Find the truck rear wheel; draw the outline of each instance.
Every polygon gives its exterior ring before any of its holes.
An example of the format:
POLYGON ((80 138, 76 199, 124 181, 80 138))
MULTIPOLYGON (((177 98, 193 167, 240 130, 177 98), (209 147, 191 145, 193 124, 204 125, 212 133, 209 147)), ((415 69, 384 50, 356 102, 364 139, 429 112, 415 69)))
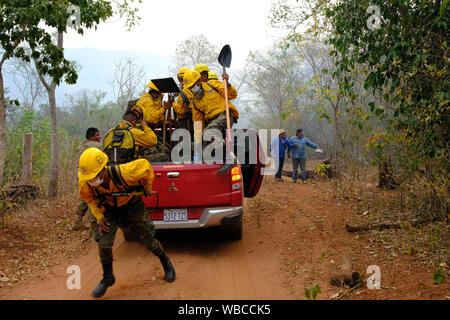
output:
POLYGON ((240 221, 236 226, 224 226, 222 227, 223 237, 227 240, 240 240, 242 239, 243 231, 243 223, 241 218, 240 221))

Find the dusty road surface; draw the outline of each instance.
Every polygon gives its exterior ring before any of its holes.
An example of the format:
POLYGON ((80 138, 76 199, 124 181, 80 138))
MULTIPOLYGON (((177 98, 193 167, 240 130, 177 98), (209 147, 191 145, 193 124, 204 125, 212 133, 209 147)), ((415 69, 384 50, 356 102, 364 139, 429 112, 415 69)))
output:
MULTIPOLYGON (((417 260, 403 253, 388 257, 391 250, 367 236, 347 233, 344 227, 351 210, 333 197, 332 193, 324 183, 311 181, 307 184, 293 184, 285 178, 285 182, 275 182, 272 177, 267 177, 257 197, 245 200, 244 235, 242 241, 222 241, 215 230, 175 230, 157 234, 169 254, 177 273, 176 282, 169 284, 163 280, 163 270, 157 258, 138 243, 125 242, 119 230, 114 247, 114 271, 117 283, 109 289, 103 299, 305 299, 305 288, 318 284, 322 290, 317 299, 328 299, 340 292, 339 297, 346 299, 445 299, 449 294, 449 284, 433 285, 433 268, 422 264, 417 260), (369 265, 378 265, 381 270, 382 289, 370 290, 365 286, 350 292, 330 284, 330 278, 338 270, 343 259, 350 259, 354 269, 360 272, 365 280, 369 275, 365 273, 369 265)), ((101 278, 102 271, 94 241, 89 239, 83 250, 69 259, 60 259, 58 264, 45 268, 30 279, 0 289, 0 299, 93 299, 90 293, 101 278), (68 290, 66 282, 69 276, 66 272, 69 265, 78 265, 81 271, 81 289, 68 290)))

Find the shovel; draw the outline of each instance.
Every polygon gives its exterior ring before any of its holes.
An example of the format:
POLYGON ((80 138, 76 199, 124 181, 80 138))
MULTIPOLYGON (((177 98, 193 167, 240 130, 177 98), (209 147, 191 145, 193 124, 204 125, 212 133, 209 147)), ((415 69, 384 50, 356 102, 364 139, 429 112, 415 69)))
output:
MULTIPOLYGON (((231 127, 229 115, 230 115, 228 99, 228 89, 227 91, 228 84, 226 78, 224 81, 224 88, 226 108, 227 128, 227 135, 226 144, 228 151, 233 159, 233 164, 224 164, 220 170, 218 171, 218 175, 222 175, 233 167, 237 163, 236 158, 231 149, 230 142, 231 144, 231 127)), ((231 64, 232 54, 231 49, 229 45, 225 45, 219 54, 218 59, 219 62, 223 68, 223 73, 226 74, 226 67, 229 68, 231 64)))
MULTIPOLYGON (((218 57, 218 62, 222 65, 224 75, 226 72, 226 67, 229 68, 231 64, 232 54, 231 49, 229 45, 225 45, 222 49, 218 57)), ((227 139, 229 143, 231 140, 231 129, 229 117, 228 93, 227 87, 228 85, 227 80, 224 80, 224 89, 226 106, 227 128, 227 139)))

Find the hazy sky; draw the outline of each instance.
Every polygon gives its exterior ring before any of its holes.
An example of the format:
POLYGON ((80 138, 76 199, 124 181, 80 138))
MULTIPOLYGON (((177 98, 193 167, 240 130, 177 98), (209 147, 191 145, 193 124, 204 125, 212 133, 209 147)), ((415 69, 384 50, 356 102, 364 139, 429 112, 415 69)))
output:
POLYGON ((139 25, 135 27, 129 32, 125 32, 124 23, 116 18, 100 25, 98 29, 86 32, 84 36, 79 36, 73 30, 66 35, 64 44, 66 48, 83 48, 87 47, 103 49, 117 49, 149 52, 167 55, 172 55, 178 43, 189 38, 194 35, 205 34, 210 42, 220 46, 227 44, 231 46, 233 54, 232 66, 240 68, 250 50, 263 49, 269 46, 277 38, 278 30, 272 29, 268 18, 272 0, 228 0, 224 1, 212 0, 163 0, 157 1, 144 0, 140 7, 139 14, 142 19, 139 25))

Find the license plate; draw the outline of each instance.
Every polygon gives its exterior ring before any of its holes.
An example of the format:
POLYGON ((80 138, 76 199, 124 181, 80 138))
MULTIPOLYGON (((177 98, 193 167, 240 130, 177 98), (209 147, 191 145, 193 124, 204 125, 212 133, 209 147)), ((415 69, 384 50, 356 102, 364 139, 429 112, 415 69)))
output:
POLYGON ((188 210, 186 209, 164 209, 164 221, 187 221, 188 219, 188 210))

